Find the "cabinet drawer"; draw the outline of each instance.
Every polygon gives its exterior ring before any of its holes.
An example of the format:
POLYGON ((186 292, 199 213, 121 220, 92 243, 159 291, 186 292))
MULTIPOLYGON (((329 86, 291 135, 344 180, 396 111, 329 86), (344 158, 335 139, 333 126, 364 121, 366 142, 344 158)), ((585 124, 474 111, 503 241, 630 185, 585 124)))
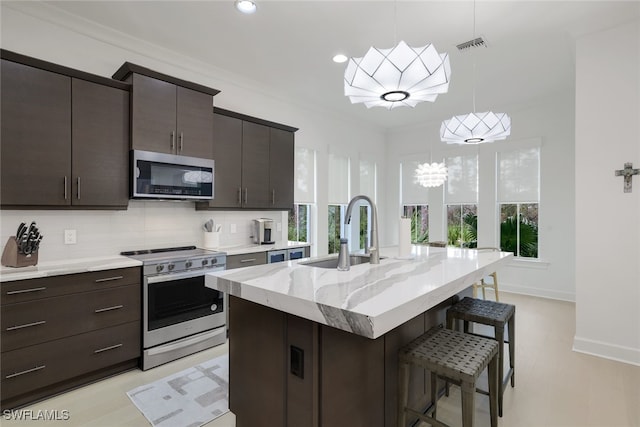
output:
POLYGON ((227 256, 226 269, 231 269, 250 266, 257 265, 266 264, 267 260, 266 252, 260 252, 258 253, 254 253, 234 255, 227 256))
POLYGON ((98 329, 141 319, 141 290, 139 284, 121 287, 39 300, 3 306, 1 315, 2 325, 1 337, 2 341, 2 352, 8 351, 98 329))
POLYGON ((25 280, 0 283, 2 305, 3 305, 75 293, 140 283, 141 279, 141 271, 139 267, 107 270, 85 273, 81 273, 25 280))
POLYGON ((141 355, 141 346, 140 339, 141 329, 140 322, 133 322, 125 324, 21 349, 2 353, 1 362, 2 400, 16 396, 62 381, 66 380, 125 361, 137 358, 141 355))

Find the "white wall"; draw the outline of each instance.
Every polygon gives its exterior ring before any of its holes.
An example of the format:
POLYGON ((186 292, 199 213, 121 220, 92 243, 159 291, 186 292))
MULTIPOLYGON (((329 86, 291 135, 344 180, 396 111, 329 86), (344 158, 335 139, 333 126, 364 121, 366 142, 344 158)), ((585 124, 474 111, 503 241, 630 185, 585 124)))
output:
MULTIPOLYGON (((378 162, 381 188, 380 194, 384 195, 384 133, 374 127, 348 121, 327 111, 322 111, 310 105, 302 104, 297 100, 283 99, 255 82, 244 80, 225 71, 165 49, 71 17, 41 3, 19 2, 12 5, 1 4, 1 48, 95 74, 110 77, 126 60, 161 72, 222 90, 213 100, 216 106, 299 128, 295 138, 296 144, 317 150, 318 182, 316 222, 317 228, 312 231, 314 252, 320 255, 327 252, 327 189, 326 184, 327 154, 331 146, 342 147, 356 162, 360 155, 378 162)), ((173 240, 172 220, 176 210, 191 224, 199 224, 207 215, 198 213, 187 208, 161 202, 144 204, 131 203, 130 212, 116 214, 107 212, 49 211, 37 211, 37 217, 44 223, 51 223, 51 229, 42 231, 47 235, 41 247, 41 259, 64 258, 74 251, 92 257, 95 246, 60 251, 57 242, 67 224, 79 223, 103 216, 103 224, 115 223, 117 227, 140 230, 139 217, 160 217, 152 223, 164 223, 167 227, 153 225, 153 232, 143 225, 142 246, 155 245, 158 240, 173 240), (166 236, 162 237, 162 229, 166 230, 166 236)), ((33 212, 19 212, 2 211, 2 237, 9 236, 17 226, 20 218, 34 218, 33 212)), ((241 221, 254 217, 267 216, 259 211, 240 215, 241 221)), ((126 239, 119 245, 107 245, 112 249, 118 250, 132 245, 126 239)), ((196 232, 186 231, 190 239, 183 239, 197 245, 196 232)), ((357 188, 357 169, 354 167, 352 184, 357 188)), ((236 241, 238 236, 223 236, 222 241, 236 241)), ((190 227, 185 224, 178 229, 185 231, 190 227)), ((117 228, 107 227, 108 231, 117 233, 117 228)), ((212 213, 208 215, 215 217, 221 213, 212 213)), ((77 239, 82 240, 83 232, 77 239)))
POLYGON ((573 349, 580 351, 640 365, 640 176, 633 177, 633 193, 623 193, 623 178, 614 176, 614 170, 622 169, 625 162, 632 162, 635 168, 640 168, 640 21, 580 38, 577 43, 576 56, 576 218, 576 332, 573 349))
MULTIPOLYGON (((433 147, 433 161, 440 161, 449 153, 479 153, 478 246, 499 246, 499 214, 496 203, 495 152, 501 148, 515 148, 540 141, 541 147, 541 181, 539 219, 539 261, 515 261, 499 273, 500 288, 514 292, 567 300, 575 300, 574 257, 575 244, 573 220, 574 214, 574 170, 571 160, 574 154, 573 113, 573 88, 567 88, 565 93, 558 94, 555 99, 548 99, 542 104, 518 109, 496 106, 493 111, 506 111, 512 119, 512 134, 504 141, 473 146, 446 145, 439 140, 439 123, 429 123, 419 127, 391 132, 388 136, 387 149, 388 165, 387 192, 387 217, 393 219, 400 217, 399 178, 399 163, 408 156, 428 160, 433 147)), ((430 240, 446 240, 446 233, 443 197, 443 187, 425 190, 430 212, 430 240)), ((391 225, 389 229, 388 241, 397 242, 397 226, 391 225)))

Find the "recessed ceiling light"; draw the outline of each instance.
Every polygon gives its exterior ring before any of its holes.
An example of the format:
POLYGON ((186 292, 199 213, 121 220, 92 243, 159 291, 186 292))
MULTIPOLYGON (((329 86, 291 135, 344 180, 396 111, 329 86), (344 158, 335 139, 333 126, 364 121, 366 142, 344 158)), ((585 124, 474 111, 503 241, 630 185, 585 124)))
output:
POLYGON ((251 14, 255 12, 257 8, 256 4, 254 1, 250 0, 235 0, 234 4, 235 4, 236 9, 243 13, 247 14, 251 14))
POLYGON ((342 54, 338 54, 333 57, 333 61, 337 63, 343 63, 347 61, 348 60, 347 56, 346 56, 342 54))

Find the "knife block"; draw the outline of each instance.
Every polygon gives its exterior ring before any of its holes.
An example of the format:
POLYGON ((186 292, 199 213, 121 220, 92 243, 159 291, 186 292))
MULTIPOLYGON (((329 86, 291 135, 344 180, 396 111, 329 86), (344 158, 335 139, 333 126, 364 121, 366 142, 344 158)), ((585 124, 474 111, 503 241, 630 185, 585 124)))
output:
POLYGON ((15 236, 11 236, 8 240, 3 251, 1 261, 2 265, 12 267, 23 267, 36 265, 38 261, 38 253, 36 252, 28 255, 19 252, 17 242, 15 236))

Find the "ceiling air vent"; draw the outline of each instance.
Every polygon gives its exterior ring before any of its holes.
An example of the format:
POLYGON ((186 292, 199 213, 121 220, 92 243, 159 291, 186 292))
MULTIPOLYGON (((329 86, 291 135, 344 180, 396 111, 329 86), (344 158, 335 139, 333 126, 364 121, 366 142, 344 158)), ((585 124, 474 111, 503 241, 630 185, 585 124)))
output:
POLYGON ((487 46, 485 41, 482 36, 474 39, 462 43, 457 45, 458 50, 461 51, 465 51, 472 48, 482 47, 486 47, 487 46))

